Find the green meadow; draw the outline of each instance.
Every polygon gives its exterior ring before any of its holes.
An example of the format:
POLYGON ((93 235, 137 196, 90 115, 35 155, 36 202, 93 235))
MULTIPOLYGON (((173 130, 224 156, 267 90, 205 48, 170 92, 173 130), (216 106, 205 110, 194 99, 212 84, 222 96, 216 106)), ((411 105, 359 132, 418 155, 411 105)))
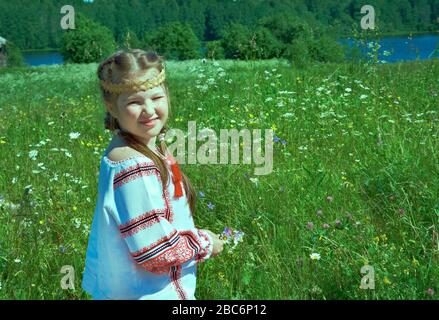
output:
MULTIPOLYGON (((197 129, 210 128, 219 134, 219 129, 271 129, 275 131, 272 174, 254 176, 255 164, 187 164, 181 166, 197 190, 196 225, 219 233, 227 226, 244 231, 243 241, 232 251, 228 245, 222 254, 199 265, 196 298, 202 299, 437 299, 439 295, 439 59, 376 66, 353 64, 315 64, 299 69, 282 60, 248 62, 199 60, 167 63, 172 113, 168 125, 186 132, 188 121, 196 121, 197 129), (364 276, 374 288, 360 288, 364 276), (361 273, 362 266, 369 266, 367 272, 361 273)), ((96 201, 100 158, 112 135, 104 129, 104 109, 99 92, 95 64, 0 69, 0 148, 2 157, 0 179, 0 299, 90 299, 80 288, 86 248, 96 201), (71 265, 75 272, 74 290, 61 288, 61 267, 71 265)))

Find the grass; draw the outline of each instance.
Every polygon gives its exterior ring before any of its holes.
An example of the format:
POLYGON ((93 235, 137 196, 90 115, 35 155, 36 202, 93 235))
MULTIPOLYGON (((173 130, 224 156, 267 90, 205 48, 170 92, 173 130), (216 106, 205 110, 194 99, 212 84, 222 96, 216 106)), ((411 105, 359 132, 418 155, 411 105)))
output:
MULTIPOLYGON (((206 127, 216 130, 233 128, 264 129, 273 128, 280 141, 274 143, 274 166, 271 175, 253 176, 254 165, 182 165, 197 191, 203 191, 206 197, 198 198, 195 225, 220 233, 226 225, 242 230, 245 234, 243 242, 231 253, 225 252, 199 266, 196 299, 437 299, 439 288, 439 253, 438 230, 439 208, 439 117, 439 64, 437 60, 403 63, 375 67, 346 64, 315 64, 299 70, 284 61, 235 62, 231 61, 168 63, 172 108, 170 126, 187 130, 187 121, 197 121, 197 130, 206 127), (360 289, 363 265, 374 267, 375 289, 360 289), (312 253, 320 254, 320 260, 310 259, 312 253), (209 210, 209 201, 216 207, 209 210)), ((0 299, 88 299, 80 287, 89 231, 95 206, 100 158, 111 137, 103 128, 104 111, 96 80, 96 64, 0 69, 0 146, 3 157, 0 179, 0 299), (72 265, 75 271, 75 290, 61 290, 60 282, 64 275, 60 271, 63 265, 72 265), (80 132, 79 139, 69 139, 70 132, 80 132), (28 155, 31 150, 39 151, 34 160, 28 155)))

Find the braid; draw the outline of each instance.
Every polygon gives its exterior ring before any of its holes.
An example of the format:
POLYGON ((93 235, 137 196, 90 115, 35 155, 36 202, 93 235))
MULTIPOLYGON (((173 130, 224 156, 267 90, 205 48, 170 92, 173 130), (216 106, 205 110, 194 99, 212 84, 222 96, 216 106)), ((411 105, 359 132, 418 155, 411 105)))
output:
MULTIPOLYGON (((146 52, 139 49, 133 49, 128 51, 121 50, 116 52, 101 63, 97 69, 97 73, 98 79, 114 83, 119 83, 125 79, 135 76, 140 72, 145 71, 150 68, 156 68, 160 73, 164 67, 164 57, 152 51, 146 52)), ((117 118, 116 120, 107 109, 104 120, 105 128, 120 136, 125 142, 130 147, 152 159, 159 169, 162 183, 164 187, 170 182, 168 169, 164 158, 160 157, 147 146, 142 143, 136 136, 124 130, 120 127, 117 118)), ((196 193, 189 180, 183 172, 179 172, 179 174, 185 190, 191 214, 195 212, 196 193)), ((162 128, 158 137, 160 142, 157 147, 162 156, 166 157, 170 153, 164 139, 168 128, 166 124, 162 128)), ((104 101, 111 105, 117 105, 117 99, 119 95, 105 90, 101 85, 99 85, 104 101)), ((168 98, 169 116, 172 112, 171 105, 171 99, 166 82, 162 84, 168 98)), ((174 172, 173 177, 178 176, 174 172)), ((181 187, 179 193, 181 196, 181 187)))

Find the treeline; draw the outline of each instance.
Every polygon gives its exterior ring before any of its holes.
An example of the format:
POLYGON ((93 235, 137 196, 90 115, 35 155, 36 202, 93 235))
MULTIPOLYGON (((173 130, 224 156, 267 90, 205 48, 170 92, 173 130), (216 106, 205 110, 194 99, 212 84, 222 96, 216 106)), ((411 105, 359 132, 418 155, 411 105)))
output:
POLYGON ((283 12, 269 17, 262 18, 251 28, 238 23, 229 23, 222 30, 220 34, 221 38, 217 40, 206 41, 203 48, 189 23, 171 22, 146 35, 143 39, 139 39, 135 33, 128 31, 122 36, 121 43, 116 42, 110 29, 88 18, 83 13, 78 13, 75 28, 64 32, 61 51, 67 63, 89 63, 99 61, 113 52, 117 48, 140 48, 148 50, 155 50, 167 60, 183 60, 200 58, 254 60, 261 59, 286 58, 298 66, 303 66, 310 62, 341 62, 344 58, 345 52, 335 39, 318 28, 312 28, 305 22, 299 19, 293 19, 283 12))
MULTIPOLYGON (((312 28, 323 28, 332 34, 340 37, 351 34, 353 26, 359 28, 361 16, 361 8, 366 2, 358 0, 156 0, 152 1, 130 0, 95 0, 91 3, 80 0, 71 0, 67 2, 74 7, 76 12, 84 13, 88 18, 105 26, 113 33, 116 42, 120 44, 128 32, 143 42, 161 27, 176 21, 187 23, 193 31, 197 39, 202 42, 220 39, 227 25, 237 23, 251 29, 264 18, 273 16, 280 12, 293 19, 299 18, 312 28)), ((60 26, 61 15, 60 8, 67 3, 63 0, 20 0, 14 1, 0 0, 0 36, 10 40, 22 49, 61 48, 63 32, 60 26)), ((382 32, 389 33, 437 30, 439 25, 439 0, 368 0, 367 4, 374 6, 376 13, 376 23, 382 32)))

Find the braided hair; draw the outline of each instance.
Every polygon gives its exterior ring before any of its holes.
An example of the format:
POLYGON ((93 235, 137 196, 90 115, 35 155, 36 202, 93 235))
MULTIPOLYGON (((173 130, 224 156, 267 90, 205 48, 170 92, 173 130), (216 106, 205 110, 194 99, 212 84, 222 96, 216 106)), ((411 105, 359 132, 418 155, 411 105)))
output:
MULTIPOLYGON (((151 51, 147 52, 140 49, 131 49, 127 51, 119 50, 100 63, 97 69, 97 73, 98 79, 117 84, 122 83, 123 80, 131 78, 140 71, 145 71, 151 68, 156 68, 160 72, 164 67, 164 59, 155 52, 151 51)), ((109 130, 123 138, 127 145, 151 159, 159 169, 163 187, 169 184, 169 172, 165 160, 154 152, 146 145, 145 145, 129 132, 122 129, 119 125, 117 119, 112 116, 110 112, 106 111, 104 122, 105 129, 109 130)), ((189 206, 193 215, 195 211, 196 193, 187 176, 181 171, 182 179, 189 206)), ((115 106, 117 103, 118 94, 107 91, 100 87, 103 100, 108 104, 115 106)), ((168 149, 163 138, 168 129, 166 123, 160 131, 161 141, 158 147, 160 152, 163 156, 169 153, 168 149)), ((168 102, 169 112, 171 116, 170 97, 166 79, 163 84, 168 102)))

